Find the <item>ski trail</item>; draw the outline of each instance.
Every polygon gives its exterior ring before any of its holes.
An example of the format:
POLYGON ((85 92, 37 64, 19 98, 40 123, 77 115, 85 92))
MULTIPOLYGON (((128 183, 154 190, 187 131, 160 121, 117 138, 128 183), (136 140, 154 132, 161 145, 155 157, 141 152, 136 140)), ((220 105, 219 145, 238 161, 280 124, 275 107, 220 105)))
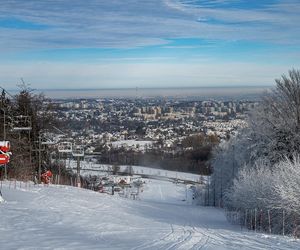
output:
POLYGON ((149 190, 150 194, 145 196, 147 200, 134 201, 116 196, 111 196, 77 188, 57 186, 42 187, 37 186, 28 191, 20 190, 11 190, 4 186, 4 191, 7 202, 0 204, 0 223, 1 227, 0 242, 1 249, 9 250, 18 249, 28 250, 37 249, 45 250, 52 249, 79 250, 86 249, 97 250, 101 249, 112 250, 118 249, 149 250, 156 250, 223 249, 238 250, 242 249, 261 250, 279 250, 300 249, 300 241, 293 241, 289 238, 277 236, 270 236, 246 231, 241 231, 239 227, 233 226, 227 222, 222 210, 206 207, 188 205, 182 201, 185 186, 176 185, 159 181, 153 181, 149 190))
POLYGON ((164 200, 164 197, 162 192, 161 185, 157 186, 159 187, 159 191, 161 200, 164 200))
POLYGON ((174 234, 174 229, 172 223, 170 226, 170 230, 162 237, 157 240, 157 239, 150 241, 145 242, 144 244, 138 245, 138 246, 133 248, 132 250, 149 249, 157 249, 162 248, 162 244, 163 246, 167 241, 167 240, 170 236, 174 234))

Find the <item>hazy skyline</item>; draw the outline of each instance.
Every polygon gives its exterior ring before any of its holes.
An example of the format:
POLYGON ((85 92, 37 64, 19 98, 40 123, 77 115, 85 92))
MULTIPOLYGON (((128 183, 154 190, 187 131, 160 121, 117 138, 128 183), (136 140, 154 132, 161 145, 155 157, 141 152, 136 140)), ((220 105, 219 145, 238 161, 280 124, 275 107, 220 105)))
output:
POLYGON ((235 0, 168 0, 130 1, 62 0, 36 1, 30 0, 2 0, 0 7, 0 86, 7 88, 15 88, 21 77, 34 88, 89 88, 168 87, 235 86, 240 85, 249 86, 272 85, 276 78, 299 65, 300 29, 297 25, 300 21, 300 2, 296 0, 275 0, 257 1, 235 0))

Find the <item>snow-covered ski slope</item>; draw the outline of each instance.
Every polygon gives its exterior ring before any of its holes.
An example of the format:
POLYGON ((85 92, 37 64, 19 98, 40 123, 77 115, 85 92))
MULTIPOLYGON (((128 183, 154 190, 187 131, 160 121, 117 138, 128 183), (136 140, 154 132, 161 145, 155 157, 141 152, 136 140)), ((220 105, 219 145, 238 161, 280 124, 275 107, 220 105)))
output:
MULTIPOLYGON (((130 165, 121 165, 117 167, 119 167, 121 172, 125 172, 127 168, 131 167, 134 174, 139 175, 146 175, 150 177, 160 177, 178 179, 176 178, 186 181, 201 182, 206 181, 207 178, 198 174, 186 173, 155 168, 138 166, 130 165)), ((92 162, 80 161, 81 171, 81 175, 99 175, 111 171, 113 166, 108 164, 97 164, 92 162)), ((77 166, 77 162, 73 160, 68 160, 68 168, 76 172, 77 166)))
POLYGON ((218 209, 191 205, 189 194, 184 185, 156 180, 148 180, 139 200, 133 200, 122 198, 117 195, 111 196, 73 187, 61 186, 30 186, 23 184, 22 189, 18 183, 15 188, 12 184, 10 189, 7 183, 3 185, 2 192, 6 203, 0 203, 0 250, 20 249, 25 250, 57 249, 61 250, 66 249, 79 250, 88 249, 149 249, 153 250, 160 249, 277 249, 300 249, 300 242, 291 238, 250 232, 245 230, 241 231, 240 227, 231 225, 226 220, 222 210, 218 209))

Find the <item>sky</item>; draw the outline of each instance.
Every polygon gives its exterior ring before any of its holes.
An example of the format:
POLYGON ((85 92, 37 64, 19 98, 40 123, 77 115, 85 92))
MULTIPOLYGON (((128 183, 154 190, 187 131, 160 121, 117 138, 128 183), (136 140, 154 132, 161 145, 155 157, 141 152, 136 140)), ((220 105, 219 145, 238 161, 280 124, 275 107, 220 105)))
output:
POLYGON ((263 1, 229 0, 76 0, 1 0, 0 9, 0 86, 13 90, 21 82, 21 78, 33 88, 44 89, 79 88, 113 88, 190 87, 247 86, 272 86, 275 80, 292 68, 299 69, 300 43, 300 0, 267 0, 263 1))

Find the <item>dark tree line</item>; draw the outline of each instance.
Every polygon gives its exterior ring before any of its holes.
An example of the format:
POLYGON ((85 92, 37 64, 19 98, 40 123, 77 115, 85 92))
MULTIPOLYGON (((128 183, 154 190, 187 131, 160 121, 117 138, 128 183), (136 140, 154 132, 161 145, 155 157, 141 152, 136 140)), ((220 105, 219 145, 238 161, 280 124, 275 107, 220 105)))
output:
POLYGON ((99 156, 99 162, 108 164, 131 165, 136 165, 160 168, 177 171, 188 172, 207 175, 211 174, 211 170, 210 161, 213 148, 219 143, 219 139, 215 136, 207 136, 203 134, 200 134, 187 137, 178 145, 174 145, 170 148, 157 147, 153 148, 146 148, 145 152, 137 151, 133 149, 127 150, 123 147, 119 148, 112 148, 109 150, 104 147, 98 147, 96 151, 101 151, 101 156, 99 156))

